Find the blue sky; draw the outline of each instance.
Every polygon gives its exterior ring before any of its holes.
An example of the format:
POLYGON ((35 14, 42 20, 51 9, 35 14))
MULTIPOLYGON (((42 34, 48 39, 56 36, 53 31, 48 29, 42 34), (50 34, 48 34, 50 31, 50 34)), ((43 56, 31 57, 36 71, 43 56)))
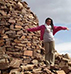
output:
POLYGON ((63 52, 63 54, 68 53, 70 56, 71 58, 71 0, 30 0, 32 1, 28 0, 24 0, 28 3, 28 5, 31 9, 37 16, 39 21, 39 25, 45 24, 44 23, 45 19, 48 17, 52 18, 54 23, 54 25, 59 26, 64 26, 69 28, 69 31, 66 30, 62 30, 55 34, 57 35, 53 36, 55 37, 55 47, 58 52, 62 54, 63 52))

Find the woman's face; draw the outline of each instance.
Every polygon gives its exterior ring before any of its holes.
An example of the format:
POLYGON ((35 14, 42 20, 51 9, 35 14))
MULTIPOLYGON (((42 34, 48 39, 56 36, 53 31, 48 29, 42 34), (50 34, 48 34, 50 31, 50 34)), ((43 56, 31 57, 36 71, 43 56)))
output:
POLYGON ((49 25, 51 24, 51 20, 47 20, 46 24, 49 25))

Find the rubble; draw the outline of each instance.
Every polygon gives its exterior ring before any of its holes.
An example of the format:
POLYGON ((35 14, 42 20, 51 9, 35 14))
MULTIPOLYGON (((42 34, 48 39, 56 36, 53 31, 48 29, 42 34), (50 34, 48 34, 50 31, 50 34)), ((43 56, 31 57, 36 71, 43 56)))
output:
POLYGON ((54 67, 47 67, 45 61, 45 50, 43 46, 42 45, 42 41, 40 41, 40 31, 30 32, 29 33, 26 29, 34 27, 37 27, 39 24, 39 22, 36 15, 30 10, 30 6, 29 8, 28 5, 25 1, 17 0, 0 0, 0 74, 56 74, 54 73, 59 74, 70 74, 71 72, 71 59, 68 55, 68 54, 63 55, 65 54, 60 55, 56 50, 55 56, 56 56, 55 60, 55 64, 54 67))
POLYGON ((56 74, 64 74, 66 73, 62 70, 58 71, 56 71, 56 74))

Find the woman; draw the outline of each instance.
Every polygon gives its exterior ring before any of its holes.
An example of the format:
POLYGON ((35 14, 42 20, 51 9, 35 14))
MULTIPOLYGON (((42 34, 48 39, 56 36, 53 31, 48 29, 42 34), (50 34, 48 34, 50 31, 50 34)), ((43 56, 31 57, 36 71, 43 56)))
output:
POLYGON ((30 31, 34 32, 32 31, 36 31, 40 30, 40 40, 42 40, 44 44, 45 52, 45 60, 48 66, 54 66, 55 60, 55 52, 54 54, 55 50, 55 40, 53 35, 55 35, 55 33, 61 30, 70 30, 66 27, 56 26, 53 25, 53 20, 51 18, 47 18, 45 21, 45 24, 40 26, 29 29, 26 30, 30 31))

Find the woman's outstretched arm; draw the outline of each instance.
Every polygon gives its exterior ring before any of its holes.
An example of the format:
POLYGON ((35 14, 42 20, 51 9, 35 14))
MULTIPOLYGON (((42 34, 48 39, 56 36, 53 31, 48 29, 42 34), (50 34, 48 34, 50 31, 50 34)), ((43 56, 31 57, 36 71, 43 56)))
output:
POLYGON ((32 28, 26 30, 28 31, 33 31, 31 32, 41 30, 41 26, 37 26, 39 27, 36 27, 32 28))
POLYGON ((66 27, 58 26, 54 26, 53 36, 56 32, 57 32, 61 30, 70 30, 66 27))
POLYGON ((68 28, 67 27, 57 26, 57 29, 60 30, 68 30, 68 28))

